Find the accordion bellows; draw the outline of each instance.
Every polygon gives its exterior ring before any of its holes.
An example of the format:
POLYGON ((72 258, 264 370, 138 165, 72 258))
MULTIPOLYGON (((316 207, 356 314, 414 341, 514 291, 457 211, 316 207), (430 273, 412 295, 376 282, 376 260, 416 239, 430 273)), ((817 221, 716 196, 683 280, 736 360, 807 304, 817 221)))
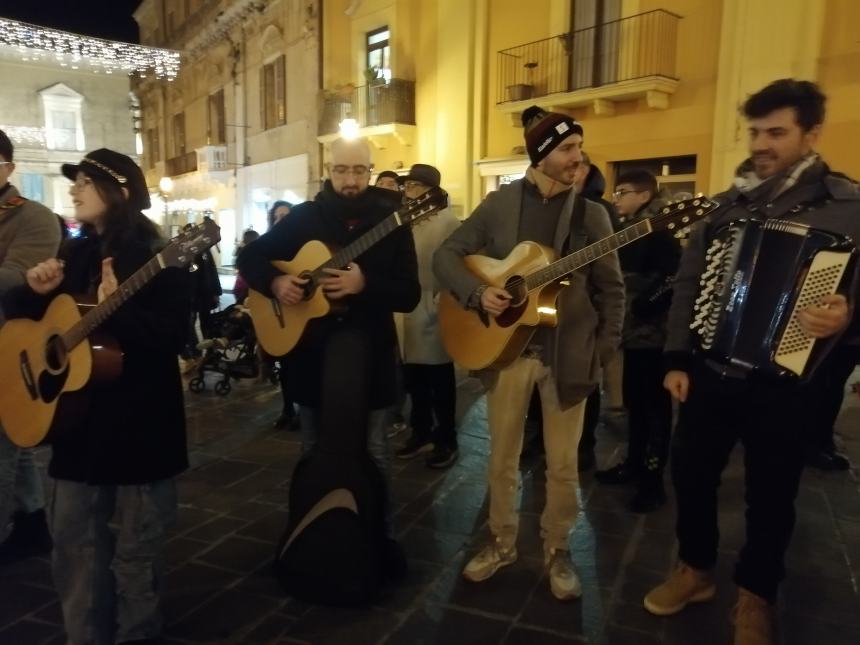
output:
POLYGON ((755 372, 775 377, 808 379, 840 338, 818 340, 807 337, 797 321, 797 313, 809 306, 818 304, 823 296, 846 291, 855 278, 857 249, 850 237, 783 220, 741 219, 718 229, 706 254, 706 268, 700 279, 700 288, 691 325, 700 351, 714 362, 747 372, 755 372))

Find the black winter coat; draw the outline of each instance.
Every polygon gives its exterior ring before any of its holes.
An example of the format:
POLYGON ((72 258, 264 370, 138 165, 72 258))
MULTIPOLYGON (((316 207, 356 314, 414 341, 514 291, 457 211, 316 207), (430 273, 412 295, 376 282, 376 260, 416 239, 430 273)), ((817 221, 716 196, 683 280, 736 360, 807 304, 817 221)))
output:
MULTIPOLYGON (((167 268, 118 309, 100 328, 117 340, 123 352, 123 372, 117 381, 97 386, 89 384, 92 402, 77 431, 62 436, 53 443, 49 473, 52 477, 98 485, 134 485, 157 481, 177 475, 188 467, 183 393, 177 356, 184 343, 190 312, 188 274, 185 269, 167 268)), ((95 296, 100 281, 102 254, 100 239, 93 237, 69 240, 58 253, 65 262, 65 279, 56 293, 95 296)), ((158 241, 144 242, 137 236, 113 253, 114 271, 120 284, 150 259, 158 249, 158 241)), ((8 306, 15 314, 40 318, 52 296, 37 296, 26 286, 9 293, 8 306)))
MULTIPOLYGON (((299 405, 319 408, 324 348, 332 333, 343 327, 358 328, 370 338, 372 362, 369 409, 381 409, 395 401, 395 356, 397 341, 392 312, 411 312, 418 304, 421 294, 414 241, 409 228, 401 228, 380 241, 355 260, 365 276, 365 288, 361 293, 343 298, 340 302, 348 307, 344 313, 310 321, 300 342, 284 359, 290 377, 288 387, 290 395, 299 405)), ((359 237, 400 207, 400 198, 397 193, 372 187, 353 199, 337 195, 328 181, 314 200, 297 206, 268 232, 247 246, 238 258, 239 272, 252 288, 269 296, 271 281, 281 274, 270 265, 272 260, 291 260, 305 243, 316 240, 341 248, 359 237)))

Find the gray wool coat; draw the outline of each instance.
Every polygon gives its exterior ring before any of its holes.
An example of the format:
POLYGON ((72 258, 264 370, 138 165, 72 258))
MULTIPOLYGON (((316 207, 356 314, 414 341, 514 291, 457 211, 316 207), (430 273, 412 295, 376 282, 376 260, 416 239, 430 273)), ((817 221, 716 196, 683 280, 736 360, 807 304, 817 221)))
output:
POLYGON ((18 205, 13 205, 20 192, 11 184, 0 197, 0 326, 3 322, 2 297, 13 287, 24 284, 26 271, 40 262, 56 256, 61 237, 59 223, 56 215, 40 203, 28 200, 18 205))
MULTIPOLYGON (((545 358, 556 380, 560 403, 566 408, 579 403, 591 393, 599 380, 601 357, 608 360, 619 346, 625 306, 624 285, 617 254, 613 252, 576 271, 571 277, 569 286, 562 289, 558 299, 559 324, 545 353, 545 358)), ((518 237, 524 180, 520 179, 488 195, 467 220, 446 240, 435 254, 433 267, 440 284, 451 291, 464 306, 469 296, 482 282, 465 268, 462 259, 466 255, 478 253, 499 259, 505 258, 519 241, 518 237)), ((607 211, 597 203, 586 200, 584 224, 588 245, 613 234, 607 211)), ((562 209, 554 239, 555 250, 559 255, 569 232, 575 195, 572 190, 562 209)), ((489 373, 487 381, 492 384, 494 375, 489 373)))

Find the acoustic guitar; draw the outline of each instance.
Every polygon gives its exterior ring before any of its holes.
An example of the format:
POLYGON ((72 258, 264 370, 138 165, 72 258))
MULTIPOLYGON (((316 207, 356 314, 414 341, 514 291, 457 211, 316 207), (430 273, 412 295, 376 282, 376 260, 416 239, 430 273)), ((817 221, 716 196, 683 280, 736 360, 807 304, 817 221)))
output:
POLYGON ((464 258, 465 266, 486 284, 506 289, 513 296, 509 306, 498 318, 479 310, 467 309, 448 291, 441 292, 438 310, 440 328, 443 344, 453 360, 467 369, 502 369, 521 355, 538 326, 557 326, 556 299, 565 282, 564 278, 578 269, 654 231, 665 229, 679 232, 717 208, 719 204, 700 195, 693 199, 669 204, 656 215, 625 228, 617 233, 558 259, 554 250, 533 242, 523 242, 517 245, 506 258, 500 260, 479 255, 469 255, 464 258))
POLYGON ((250 311, 258 342, 268 354, 278 357, 289 353, 300 340, 309 321, 330 314, 333 305, 319 287, 320 281, 329 276, 324 269, 342 269, 384 238, 403 226, 412 226, 424 220, 447 206, 447 192, 435 186, 419 197, 408 201, 397 211, 342 249, 338 250, 320 241, 310 241, 303 245, 291 260, 271 262, 273 266, 283 273, 308 279, 303 301, 291 306, 284 306, 278 300, 251 289, 246 304, 250 311))
POLYGON ((78 392, 91 380, 102 382, 114 379, 121 373, 122 355, 117 344, 95 339, 94 332, 123 304, 166 267, 184 267, 192 263, 196 256, 220 240, 219 226, 207 219, 202 225, 194 227, 173 239, 169 244, 120 285, 114 293, 81 315, 78 303, 70 295, 60 294, 53 298, 41 320, 9 319, 0 330, 0 423, 11 441, 21 447, 34 446, 44 441, 56 423, 63 422, 55 412, 66 394, 78 392))

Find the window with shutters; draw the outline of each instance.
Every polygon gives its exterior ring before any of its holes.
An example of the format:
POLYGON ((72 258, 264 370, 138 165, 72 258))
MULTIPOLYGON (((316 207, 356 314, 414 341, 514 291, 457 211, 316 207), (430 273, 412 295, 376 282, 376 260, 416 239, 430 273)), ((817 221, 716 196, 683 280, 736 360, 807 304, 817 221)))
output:
POLYGON ((285 56, 282 55, 269 63, 265 64, 261 70, 261 118, 263 129, 269 129, 286 124, 286 89, 285 66, 285 56))
POLYGON ((160 145, 158 128, 152 128, 147 131, 147 146, 146 148, 147 158, 149 162, 149 167, 152 168, 160 159, 160 145))
POLYGON ((184 113, 180 113, 173 116, 173 156, 176 157, 182 156, 186 152, 185 131, 185 117, 184 113))
POLYGON ((222 89, 217 92, 209 96, 208 105, 208 134, 207 138, 210 145, 226 144, 225 104, 224 91, 222 89))

